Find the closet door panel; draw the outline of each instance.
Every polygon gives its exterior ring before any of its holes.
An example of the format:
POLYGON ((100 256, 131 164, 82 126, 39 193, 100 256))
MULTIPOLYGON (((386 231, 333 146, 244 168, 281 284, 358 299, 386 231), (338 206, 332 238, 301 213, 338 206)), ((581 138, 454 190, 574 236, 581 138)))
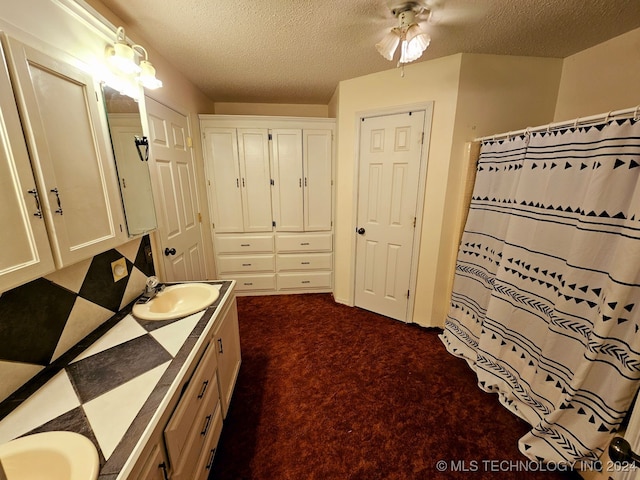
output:
POLYGON ((273 129, 272 134, 272 156, 274 183, 273 196, 274 216, 277 231, 303 231, 304 227, 303 220, 303 186, 304 180, 302 158, 302 131, 297 129, 273 129))
POLYGON ((303 157, 304 161, 304 225, 306 231, 320 231, 331 230, 332 226, 332 132, 328 130, 305 130, 303 143, 304 153, 303 157))
POLYGON ((205 167, 208 179, 208 188, 211 210, 213 214, 213 221, 216 232, 224 232, 235 233, 244 231, 241 180, 236 129, 230 128, 207 128, 205 132, 205 147, 208 160, 205 167))
POLYGON ((271 186, 268 134, 268 129, 238 129, 238 144, 241 178, 240 185, 242 190, 243 204, 244 232, 251 232, 272 231, 271 186))

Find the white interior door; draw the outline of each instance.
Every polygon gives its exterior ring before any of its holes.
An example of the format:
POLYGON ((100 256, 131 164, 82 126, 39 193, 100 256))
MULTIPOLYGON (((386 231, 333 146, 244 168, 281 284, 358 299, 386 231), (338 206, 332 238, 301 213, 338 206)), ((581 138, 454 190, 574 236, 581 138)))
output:
POLYGON ((360 144, 356 258, 355 305, 398 320, 407 321, 407 312, 416 217, 425 112, 419 111, 361 119, 360 144))
POLYGON ((150 158, 154 165, 155 187, 158 191, 154 193, 159 222, 158 237, 162 254, 165 281, 202 280, 206 278, 195 176, 194 161, 188 144, 189 130, 187 117, 147 97, 145 100, 149 126, 150 158))

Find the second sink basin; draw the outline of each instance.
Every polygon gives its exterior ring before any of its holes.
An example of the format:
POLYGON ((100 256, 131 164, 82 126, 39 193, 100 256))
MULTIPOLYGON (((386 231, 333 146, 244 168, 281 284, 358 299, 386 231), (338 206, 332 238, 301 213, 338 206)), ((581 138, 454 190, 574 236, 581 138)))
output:
POLYGON ((132 310, 133 315, 138 318, 144 320, 168 320, 187 316, 203 310, 216 301, 219 295, 219 289, 220 285, 216 285, 203 283, 185 283, 168 286, 149 301, 146 303, 135 303, 132 310))
POLYGON ((95 446, 89 439, 77 433, 65 431, 53 431, 34 434, 18 438, 7 443, 0 445, 0 464, 6 475, 7 479, 34 480, 96 480, 99 472, 99 457, 95 446))

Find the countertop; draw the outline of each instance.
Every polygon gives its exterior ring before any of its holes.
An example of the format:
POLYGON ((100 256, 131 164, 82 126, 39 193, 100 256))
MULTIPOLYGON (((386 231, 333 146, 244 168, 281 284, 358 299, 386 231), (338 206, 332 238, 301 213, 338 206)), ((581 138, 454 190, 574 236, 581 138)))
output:
POLYGON ((208 282, 220 286, 220 297, 204 311, 179 319, 164 321, 148 321, 138 320, 130 314, 132 304, 124 309, 44 370, 0 405, 0 444, 27 434, 55 430, 66 430, 83 434, 94 442, 100 455, 100 480, 124 479, 136 460, 172 396, 184 378, 198 351, 233 292, 234 281, 208 282))

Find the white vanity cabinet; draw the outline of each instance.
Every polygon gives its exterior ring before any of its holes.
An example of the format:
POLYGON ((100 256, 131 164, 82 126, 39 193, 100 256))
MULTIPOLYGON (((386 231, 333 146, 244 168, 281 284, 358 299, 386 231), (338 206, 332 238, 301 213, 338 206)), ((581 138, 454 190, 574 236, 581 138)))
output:
POLYGON ((6 249, 0 261, 0 291, 11 288, 119 245, 127 241, 115 167, 108 153, 108 143, 102 127, 101 99, 91 76, 75 67, 32 48, 12 38, 2 37, 10 73, 3 62, 0 74, 2 115, 6 135, 2 136, 2 201, 0 217, 4 225, 12 225, 2 235, 6 249), (16 103, 20 113, 21 122, 17 120, 16 103))
POLYGON ((220 437, 240 368, 241 360, 237 304, 234 293, 218 308, 222 309, 203 333, 203 341, 172 396, 130 472, 125 477, 132 480, 206 480, 209 476, 220 437))
POLYGON ((257 294, 315 292, 331 291, 333 270, 333 138, 335 123, 333 119, 215 115, 201 115, 209 202, 213 217, 212 225, 218 278, 237 280, 238 294, 257 294), (246 132, 259 132, 267 133, 268 141, 266 171, 264 160, 251 162, 246 160, 246 141, 242 137, 246 132), (246 198, 241 193, 251 191, 252 185, 242 179, 252 177, 261 179, 260 185, 270 185, 269 199, 262 189, 246 198), (260 221, 247 222, 248 215, 246 207, 252 200, 261 205, 260 221), (294 249, 278 247, 295 234, 297 244, 294 249), (317 243, 316 233, 321 234, 322 246, 317 243), (259 222, 262 227, 253 229, 259 222))
POLYGON ((0 257, 0 292, 51 272, 55 268, 33 174, 21 125, 3 52, 0 47, 0 107, 2 114, 0 118, 0 127, 4 134, 0 136, 0 222, 3 226, 0 230, 0 242, 3 246, 3 253, 0 257))

